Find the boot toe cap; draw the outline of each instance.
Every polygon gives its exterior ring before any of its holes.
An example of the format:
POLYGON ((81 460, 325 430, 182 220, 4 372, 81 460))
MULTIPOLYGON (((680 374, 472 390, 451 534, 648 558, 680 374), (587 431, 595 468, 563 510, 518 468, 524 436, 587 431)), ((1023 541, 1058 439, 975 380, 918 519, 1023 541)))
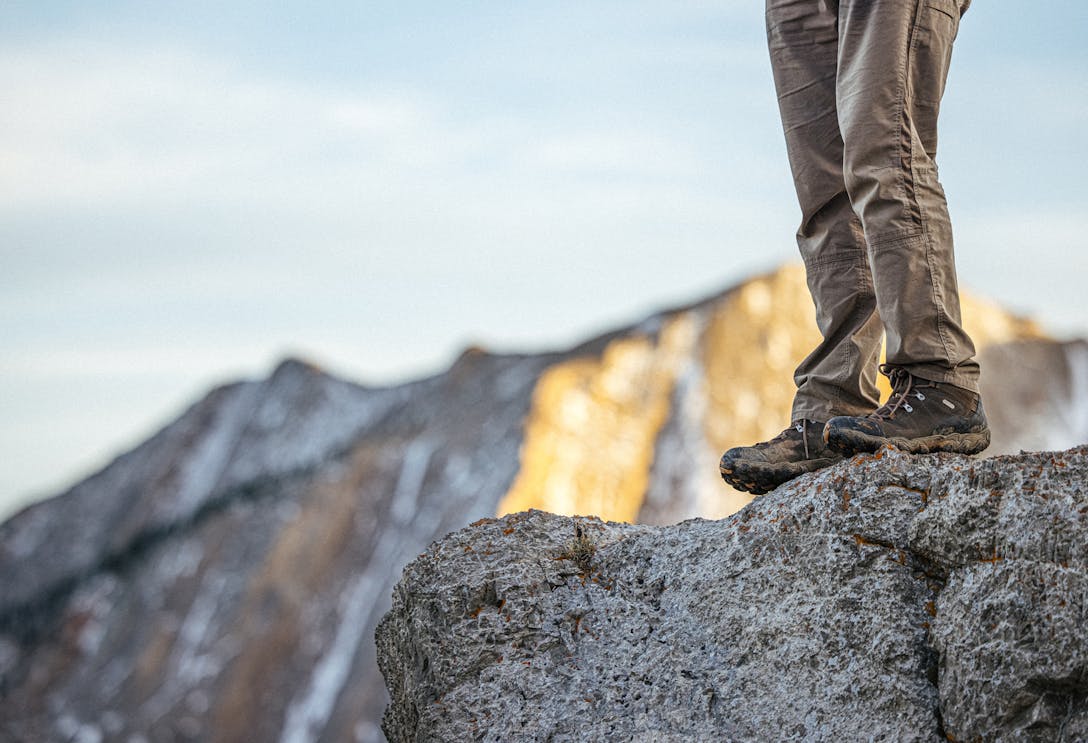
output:
POLYGON ((754 447, 734 447, 723 454, 720 461, 720 468, 724 470, 729 469, 733 469, 739 462, 766 462, 767 458, 763 452, 754 447))
POLYGON ((824 431, 824 440, 828 441, 835 431, 848 431, 860 433, 871 436, 881 437, 885 435, 883 428, 879 420, 867 417, 840 416, 829 420, 824 431))

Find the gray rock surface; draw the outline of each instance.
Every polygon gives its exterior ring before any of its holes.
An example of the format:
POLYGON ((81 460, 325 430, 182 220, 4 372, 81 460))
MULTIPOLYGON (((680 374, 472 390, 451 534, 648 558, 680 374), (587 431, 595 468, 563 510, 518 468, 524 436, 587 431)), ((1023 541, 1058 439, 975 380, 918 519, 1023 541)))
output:
POLYGON ((379 660, 392 700, 382 724, 389 741, 760 740, 1083 740, 1088 738, 1088 582, 1088 446, 1061 453, 1036 453, 979 460, 952 455, 913 457, 887 449, 793 481, 721 521, 692 520, 664 527, 610 523, 533 511, 475 523, 437 542, 407 567, 377 634, 379 660))

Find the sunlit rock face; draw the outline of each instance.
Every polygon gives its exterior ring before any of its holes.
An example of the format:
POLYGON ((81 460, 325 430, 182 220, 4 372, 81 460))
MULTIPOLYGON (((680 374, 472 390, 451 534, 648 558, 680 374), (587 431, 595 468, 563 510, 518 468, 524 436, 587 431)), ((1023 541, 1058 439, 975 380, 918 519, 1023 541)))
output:
MULTIPOLYGON (((719 480, 716 462, 723 448, 773 435, 787 423, 793 367, 817 340, 801 269, 788 267, 684 308, 666 311, 559 353, 499 356, 471 348, 441 375, 401 385, 374 389, 336 378, 303 361, 286 361, 266 378, 218 387, 154 436, 66 492, 17 514, 0 528, 0 740, 54 741, 87 740, 381 740, 378 724, 386 698, 376 665, 373 632, 402 568, 432 542, 476 519, 531 507, 653 525, 732 513, 748 501, 719 480)), ((983 351, 987 402, 1000 450, 1067 447, 1088 437, 1086 346, 1039 339, 1038 329, 993 307, 968 302, 965 317, 983 351)))
POLYGON ((662 428, 670 416, 676 390, 684 375, 691 373, 691 361, 698 339, 698 317, 693 313, 685 313, 662 320, 654 333, 626 335, 609 342, 599 355, 563 361, 548 368, 534 389, 532 414, 527 423, 518 478, 499 508, 505 512, 525 510, 546 500, 553 511, 571 513, 606 513, 625 521, 637 521, 644 497, 650 486, 651 467, 662 428))

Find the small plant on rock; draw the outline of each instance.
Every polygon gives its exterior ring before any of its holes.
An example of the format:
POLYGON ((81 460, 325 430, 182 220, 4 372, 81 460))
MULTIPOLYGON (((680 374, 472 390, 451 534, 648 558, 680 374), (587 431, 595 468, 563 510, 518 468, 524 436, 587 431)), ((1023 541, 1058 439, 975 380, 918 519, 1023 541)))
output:
POLYGON ((559 559, 571 560, 576 564, 583 575, 588 574, 592 565, 592 561, 597 549, 597 545, 590 536, 586 533, 581 524, 576 521, 574 524, 575 534, 574 540, 568 543, 562 552, 558 555, 559 559))

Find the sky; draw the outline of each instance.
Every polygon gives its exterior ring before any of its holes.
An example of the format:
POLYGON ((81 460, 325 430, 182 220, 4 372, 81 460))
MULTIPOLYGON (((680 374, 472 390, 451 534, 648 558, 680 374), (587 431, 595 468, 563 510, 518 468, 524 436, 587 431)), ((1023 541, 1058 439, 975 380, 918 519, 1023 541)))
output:
MULTIPOLYGON (((356 382, 388 384, 440 371, 469 343, 504 352, 559 348, 666 307, 685 303, 797 257, 793 236, 799 219, 770 75, 762 4, 720 0, 462 0, 215 2, 8 0, 0 5, 0 488, 0 518, 33 499, 57 493, 148 436, 219 382, 264 376, 285 355, 301 356, 356 382)), ((942 112, 939 160, 956 232, 960 284, 1039 320, 1061 338, 1088 334, 1088 136, 1088 3, 1056 0, 1029 6, 1009 0, 976 0, 961 26, 942 112)))

